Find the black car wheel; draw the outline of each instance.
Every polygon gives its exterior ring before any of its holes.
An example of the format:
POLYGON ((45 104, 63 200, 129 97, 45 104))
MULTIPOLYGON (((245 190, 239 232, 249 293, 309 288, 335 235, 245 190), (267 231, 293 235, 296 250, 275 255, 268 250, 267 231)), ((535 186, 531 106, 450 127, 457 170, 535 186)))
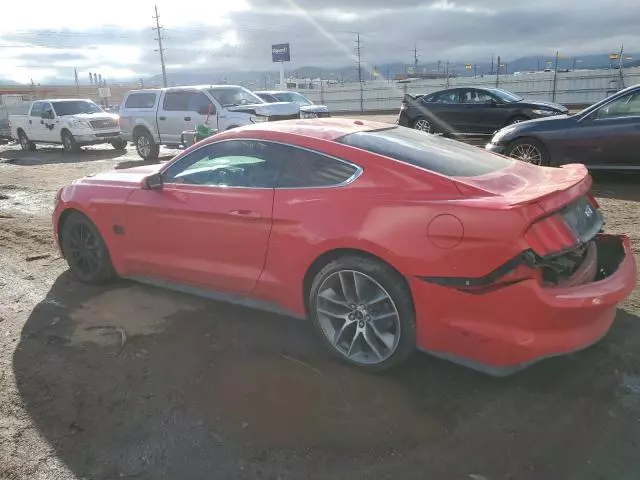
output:
POLYGON ((75 153, 79 151, 80 148, 72 134, 67 130, 62 131, 62 139, 63 147, 66 152, 71 152, 75 153))
POLYGON ((110 256, 105 243, 97 228, 86 216, 79 212, 72 212, 64 221, 61 231, 61 246, 63 254, 69 265, 71 272, 82 282, 93 284, 103 283, 114 277, 115 273, 111 261, 110 256))
POLYGON ((416 348, 415 315, 411 294, 403 278, 389 266, 382 262, 365 257, 346 255, 328 263, 316 276, 309 291, 309 305, 310 315, 316 330, 327 349, 342 361, 366 371, 383 371, 395 366, 407 359, 416 348))
POLYGON ((112 147, 117 150, 125 150, 127 146, 127 142, 120 138, 111 142, 112 147))
POLYGON ((36 149, 36 145, 28 139, 28 138, 25 133, 21 130, 20 130, 18 135, 20 144, 21 145, 21 149, 25 151, 35 151, 36 149))
POLYGON ((417 130, 422 131, 429 133, 434 133, 434 129, 431 123, 426 118, 422 117, 419 117, 413 124, 413 128, 417 130))
POLYGON ((546 148, 542 142, 533 138, 521 138, 511 143, 507 149, 506 155, 515 159, 528 163, 541 166, 549 166, 549 156, 546 148))

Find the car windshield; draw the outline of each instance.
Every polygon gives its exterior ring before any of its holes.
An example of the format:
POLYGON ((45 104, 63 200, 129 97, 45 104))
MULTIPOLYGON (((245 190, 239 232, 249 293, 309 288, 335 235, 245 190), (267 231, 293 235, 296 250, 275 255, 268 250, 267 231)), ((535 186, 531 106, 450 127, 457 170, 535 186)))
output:
POLYGON ((221 87, 219 88, 211 88, 207 91, 223 106, 231 106, 253 104, 263 104, 264 102, 262 99, 250 91, 242 87, 221 87))
POLYGON ((505 90, 499 89, 485 89, 490 93, 496 96, 506 103, 511 103, 523 100, 523 98, 511 92, 505 90))
POLYGON ((392 158, 437 173, 453 177, 470 177, 484 175, 511 166, 514 160, 489 153, 474 146, 428 134, 404 127, 392 127, 385 129, 348 134, 340 138, 338 142, 392 158))
POLYGON ((72 101, 64 101, 52 102, 53 108, 57 116, 65 116, 69 115, 98 113, 103 112, 102 108, 93 102, 91 101, 74 100, 72 101))
POLYGON ((301 94, 296 92, 280 92, 273 94, 277 99, 284 102, 292 102, 302 106, 314 104, 311 101, 301 94))

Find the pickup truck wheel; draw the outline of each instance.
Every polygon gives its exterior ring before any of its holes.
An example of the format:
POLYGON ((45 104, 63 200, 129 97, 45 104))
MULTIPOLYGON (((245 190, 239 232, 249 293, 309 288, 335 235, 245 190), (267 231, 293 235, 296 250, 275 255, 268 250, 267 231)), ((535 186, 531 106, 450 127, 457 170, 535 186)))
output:
POLYGON ((23 131, 20 131, 18 137, 19 135, 19 140, 21 147, 22 150, 27 151, 35 151, 36 149, 36 145, 32 142, 31 142, 23 131))
POLYGON ((79 145, 78 145, 73 136, 69 131, 65 130, 62 134, 62 139, 63 147, 66 152, 70 152, 74 153, 79 151, 80 149, 79 145))
POLYGON ((134 134, 134 141, 138 155, 146 161, 154 161, 158 159, 159 153, 159 145, 155 143, 155 141, 149 132, 145 130, 140 130, 134 134))
POLYGON ((112 147, 117 150, 125 150, 127 145, 127 142, 122 139, 118 139, 111 142, 112 147))

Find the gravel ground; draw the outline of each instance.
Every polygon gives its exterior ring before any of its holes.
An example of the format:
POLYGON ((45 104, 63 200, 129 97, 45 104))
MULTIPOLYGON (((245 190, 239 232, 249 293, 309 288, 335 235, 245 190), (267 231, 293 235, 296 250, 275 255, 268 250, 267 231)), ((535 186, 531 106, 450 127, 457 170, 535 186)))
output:
MULTIPOLYGON (((0 235, 0 478, 25 480, 54 479, 379 479, 500 480, 638 480, 640 440, 640 295, 637 291, 622 305, 611 333, 594 347, 577 354, 546 361, 507 379, 494 379, 424 355, 415 355, 403 368, 386 375, 366 375, 335 363, 321 350, 305 322, 126 282, 104 287, 88 287, 73 280, 53 244, 50 217, 55 191, 66 182, 87 174, 142 164, 131 149, 124 154, 103 147, 88 148, 80 155, 65 155, 57 147, 24 153, 9 145, 0 151, 0 235)), ((636 254, 640 251, 640 176, 597 176, 594 190, 606 214, 608 231, 630 234, 636 254)))

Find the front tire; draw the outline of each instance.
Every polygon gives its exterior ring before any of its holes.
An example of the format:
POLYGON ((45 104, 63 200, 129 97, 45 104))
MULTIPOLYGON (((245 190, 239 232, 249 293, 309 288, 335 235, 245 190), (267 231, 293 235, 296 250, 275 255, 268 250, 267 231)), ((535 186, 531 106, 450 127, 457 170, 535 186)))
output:
POLYGON ((116 150, 126 150, 127 144, 128 143, 124 140, 122 139, 118 139, 111 142, 112 147, 116 150))
POLYGON ((154 161, 158 159, 159 155, 159 145, 155 141, 152 135, 146 130, 139 129, 135 132, 134 141, 138 155, 145 161, 154 161))
POLYGON ((549 166, 550 162, 550 158, 546 146, 537 139, 526 137, 515 140, 509 145, 505 153, 508 156, 518 160, 540 166, 549 166))
POLYGON ((75 153, 79 152, 80 148, 73 135, 67 130, 63 130, 61 139, 63 144, 64 151, 71 153, 75 153))
POLYGON ((96 226, 86 216, 79 212, 72 212, 65 220, 61 230, 61 246, 63 254, 68 263, 71 271, 78 280, 90 284, 102 284, 113 278, 115 274, 107 247, 96 226))
POLYGON ((416 343, 415 316, 412 298, 404 278, 388 265, 380 261, 362 256, 347 255, 330 262, 316 275, 309 293, 310 315, 315 328, 323 343, 333 355, 346 363, 367 371, 381 371, 390 369, 407 359, 414 352, 416 343))

